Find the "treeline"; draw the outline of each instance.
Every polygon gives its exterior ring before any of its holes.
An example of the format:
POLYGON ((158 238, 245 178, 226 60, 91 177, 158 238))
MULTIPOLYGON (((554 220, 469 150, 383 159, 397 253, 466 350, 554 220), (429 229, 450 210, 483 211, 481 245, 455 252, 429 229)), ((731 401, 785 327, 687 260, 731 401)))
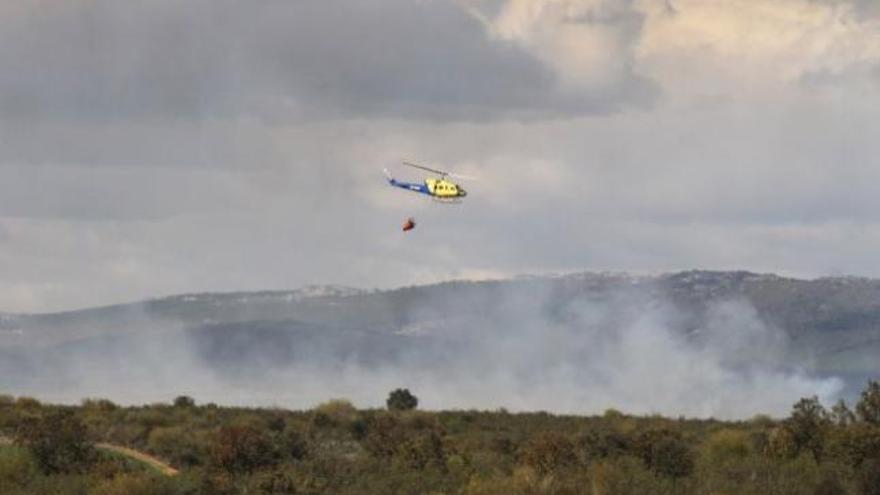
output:
POLYGON ((307 411, 217 407, 182 395, 169 403, 123 408, 107 400, 90 399, 75 407, 43 404, 31 398, 0 396, 0 494, 37 494, 166 495, 237 494, 577 494, 600 495, 631 494, 880 495, 880 383, 870 382, 853 408, 841 401, 828 409, 814 397, 798 400, 785 420, 762 417, 733 422, 629 416, 613 410, 596 417, 562 416, 539 412, 511 414, 505 411, 417 411, 418 399, 407 390, 398 389, 389 394, 386 410, 358 410, 345 400, 333 400, 307 411), (136 460, 99 447, 107 444, 125 446, 157 457, 181 470, 177 476, 168 476, 136 460))

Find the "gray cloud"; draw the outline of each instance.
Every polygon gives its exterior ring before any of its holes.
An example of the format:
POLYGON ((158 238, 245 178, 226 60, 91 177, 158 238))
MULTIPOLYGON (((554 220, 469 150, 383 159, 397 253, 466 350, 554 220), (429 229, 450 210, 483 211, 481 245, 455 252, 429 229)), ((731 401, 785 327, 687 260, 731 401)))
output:
MULTIPOLYGON (((689 268, 740 268, 806 276, 845 272, 880 276, 876 155, 880 154, 877 86, 870 16, 847 17, 827 28, 822 18, 774 4, 776 17, 750 19, 752 9, 729 10, 730 24, 720 23, 716 37, 688 26, 706 27, 706 18, 724 21, 724 3, 674 2, 676 13, 642 11, 648 3, 572 0, 549 3, 562 9, 526 25, 525 34, 502 36, 497 25, 509 2, 178 2, 157 0, 130 6, 107 0, 49 3, 9 3, 0 7, 0 310, 46 311, 189 291, 287 288, 309 283, 340 283, 371 288, 454 278, 589 269, 646 272, 689 268), (383 181, 380 170, 404 157, 483 177, 466 186, 471 193, 463 205, 448 208, 390 188, 383 181), (776 36, 741 39, 737 23, 755 21, 759 33, 776 33, 774 21, 819 19, 793 40, 776 36), (399 222, 414 214, 420 226, 409 235, 399 234, 399 222), (710 39, 707 50, 692 50, 693 40, 710 39), (860 47, 860 50, 820 50, 815 46, 860 47)), ((406 179, 421 180, 421 175, 394 169, 406 179)), ((804 0, 791 8, 817 6, 804 0)))
MULTIPOLYGON (((389 0, 367 4, 352 0, 329 2, 152 1, 130 6, 104 0, 92 2, 76 1, 58 7, 35 3, 0 16, 0 106, 5 120, 106 123, 184 119, 233 118, 248 114, 271 120, 323 119, 350 116, 385 116, 410 118, 486 120, 501 117, 551 116, 612 111, 625 104, 649 102, 654 93, 648 80, 634 76, 597 94, 566 94, 557 90, 554 73, 515 44, 491 38, 482 24, 454 2, 389 0)), ((617 19, 588 21, 618 23, 617 19)))
POLYGON ((863 19, 870 19, 880 16, 880 4, 873 0, 810 0, 813 2, 820 4, 825 4, 837 6, 846 6, 850 7, 863 19))

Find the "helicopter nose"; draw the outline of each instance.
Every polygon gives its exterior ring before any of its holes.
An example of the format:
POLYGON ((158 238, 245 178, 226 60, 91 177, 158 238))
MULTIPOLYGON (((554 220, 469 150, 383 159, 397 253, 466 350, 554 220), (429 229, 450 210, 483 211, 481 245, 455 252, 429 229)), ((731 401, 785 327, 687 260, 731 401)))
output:
POLYGON ((458 190, 458 194, 460 197, 464 197, 467 196, 467 192, 463 189, 459 188, 458 190))

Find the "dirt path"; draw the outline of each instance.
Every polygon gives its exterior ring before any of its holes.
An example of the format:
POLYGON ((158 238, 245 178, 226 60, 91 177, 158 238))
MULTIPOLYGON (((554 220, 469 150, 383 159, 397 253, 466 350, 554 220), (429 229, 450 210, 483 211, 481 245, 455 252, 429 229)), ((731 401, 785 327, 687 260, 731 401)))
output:
MULTIPOLYGON (((119 454, 136 460, 144 463, 150 466, 166 476, 174 476, 178 474, 178 470, 158 459, 148 454, 136 450, 121 446, 104 443, 96 443, 95 447, 99 449, 119 454)), ((12 440, 6 437, 0 436, 0 445, 12 445, 12 440)))
POLYGON ((158 459, 148 454, 136 450, 121 446, 103 443, 95 443, 96 448, 116 453, 139 461, 149 465, 163 474, 167 476, 174 476, 178 474, 178 470, 158 459))

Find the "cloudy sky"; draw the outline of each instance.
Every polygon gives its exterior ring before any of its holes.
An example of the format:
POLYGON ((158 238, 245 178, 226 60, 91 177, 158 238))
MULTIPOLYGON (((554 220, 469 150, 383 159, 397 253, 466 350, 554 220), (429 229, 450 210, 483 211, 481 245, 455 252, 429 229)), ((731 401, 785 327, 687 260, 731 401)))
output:
POLYGON ((837 274, 880 275, 880 5, 872 0, 153 0, 131 3, 112 0, 26 1, 0 1, 0 311, 42 312, 118 302, 183 292, 294 288, 307 284, 337 283, 368 288, 526 273, 607 270, 649 273, 693 268, 754 270, 809 277, 837 274), (381 178, 383 166, 408 179, 420 178, 397 164, 404 158, 478 176, 464 205, 445 206, 388 187, 381 178), (411 214, 420 222, 415 232, 400 233, 400 223, 411 214))

